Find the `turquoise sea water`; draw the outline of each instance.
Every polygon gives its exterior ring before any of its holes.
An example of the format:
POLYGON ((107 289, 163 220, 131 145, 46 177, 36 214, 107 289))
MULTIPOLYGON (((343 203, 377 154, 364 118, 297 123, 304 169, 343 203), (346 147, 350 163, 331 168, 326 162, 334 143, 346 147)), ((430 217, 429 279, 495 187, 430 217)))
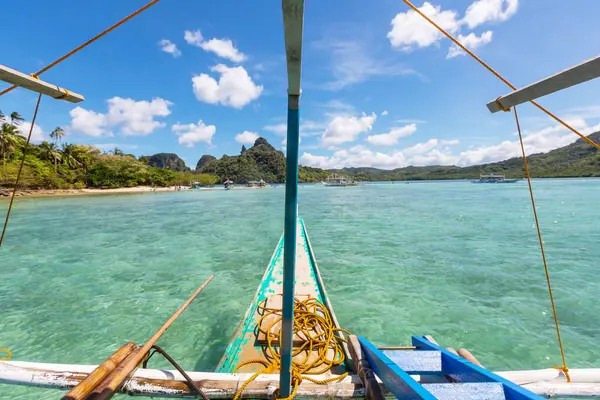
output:
MULTIPOLYGON (((186 192, 61 198, 18 199, 0 257, 0 346, 12 349, 15 360, 91 364, 99 363, 127 340, 143 343, 211 273, 216 278, 159 342, 186 370, 213 371, 252 297, 283 228, 283 189, 186 192)), ((553 323, 526 183, 477 185, 466 182, 378 183, 351 188, 300 187, 300 208, 331 300, 342 327, 382 345, 408 345, 411 335, 431 334, 444 346, 468 347, 484 365, 492 370, 545 368, 561 363, 553 323)), ((600 366, 599 340, 600 248, 600 180, 538 180, 534 185, 569 368, 600 366)), ((0 399, 56 399, 63 392, 0 385, 0 399)), ((150 366, 167 367, 157 356, 150 366)), ((8 202, 0 200, 0 211, 4 212, 8 202)))

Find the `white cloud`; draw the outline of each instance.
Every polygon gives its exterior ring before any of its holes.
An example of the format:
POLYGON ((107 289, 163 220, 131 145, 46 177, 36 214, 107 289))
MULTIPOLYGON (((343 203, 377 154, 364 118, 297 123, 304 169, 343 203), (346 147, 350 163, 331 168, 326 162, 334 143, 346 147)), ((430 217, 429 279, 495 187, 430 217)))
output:
POLYGON ((255 141, 259 136, 256 132, 245 131, 241 133, 236 135, 235 138, 236 141, 241 144, 253 144, 255 141))
POLYGON ((207 125, 201 120, 196 124, 192 123, 188 124, 181 124, 177 123, 172 126, 172 131, 179 136, 178 143, 186 147, 194 147, 197 143, 202 142, 210 144, 213 137, 216 131, 216 125, 207 125))
POLYGON ((236 108, 242 108, 250 102, 259 98, 263 90, 263 86, 255 85, 248 73, 242 66, 232 67, 228 67, 222 64, 218 64, 210 69, 220 74, 219 81, 206 74, 201 74, 192 78, 193 88, 195 95, 198 100, 213 104, 221 103, 222 105, 229 106, 236 108))
POLYGON ((228 39, 221 39, 213 38, 200 44, 200 47, 206 51, 214 53, 220 57, 225 58, 233 62, 239 63, 245 60, 246 56, 241 52, 235 48, 232 41, 228 39))
MULTIPOLYGON (((397 14, 391 22, 392 27, 387 36, 391 43, 392 47, 407 51, 415 47, 427 47, 438 42, 442 38, 442 34, 428 22, 414 11, 409 9, 409 11, 397 14)), ((426 2, 418 9, 447 31, 451 33, 457 32, 460 27, 460 22, 456 11, 450 10, 442 11, 441 6, 435 6, 428 2, 426 2)))
POLYGON ((384 110, 381 114, 381 116, 385 116, 388 115, 388 111, 386 110, 384 110))
POLYGON ((473 28, 487 22, 498 21, 498 22, 505 21, 511 17, 517 12, 518 6, 518 0, 476 0, 468 7, 463 21, 467 24, 469 28, 473 28))
POLYGON ((392 128, 389 133, 384 134, 372 135, 367 137, 367 141, 371 144, 378 146, 389 146, 397 144, 399 139, 402 137, 406 137, 412 135, 417 129, 415 124, 411 124, 403 127, 397 128, 392 128))
POLYGON ((161 98, 155 98, 150 101, 135 101, 129 98, 126 99, 117 97, 108 100, 108 109, 107 120, 110 125, 117 125, 121 127, 121 133, 126 136, 143 135, 147 135, 153 132, 157 129, 165 126, 165 123, 159 122, 154 120, 155 117, 165 117, 171 114, 169 107, 172 103, 161 98))
POLYGON ((112 136, 112 133, 107 129, 108 123, 106 115, 92 111, 86 110, 78 106, 69 112, 71 118, 71 123, 68 129, 85 135, 94 137, 105 136, 112 136))
POLYGON ((238 63, 245 61, 247 58, 243 53, 236 49, 232 41, 226 38, 221 39, 213 38, 204 42, 201 32, 199 30, 191 31, 186 30, 184 33, 184 39, 189 44, 201 48, 206 51, 214 53, 218 56, 229 60, 233 62, 238 63))
POLYGON ((104 114, 84 109, 78 106, 70 111, 70 115, 72 119, 68 130, 81 133, 85 135, 94 137, 105 136, 114 136, 108 127, 119 127, 122 135, 126 136, 147 135, 153 132, 157 129, 165 126, 166 124, 155 120, 156 117, 165 117, 171 114, 169 108, 173 103, 161 98, 155 98, 150 101, 138 101, 128 98, 113 97, 107 101, 108 105, 108 112, 104 114))
POLYGON ((398 63, 392 63, 380 58, 375 58, 370 52, 364 44, 355 41, 343 40, 336 40, 329 38, 325 40, 317 41, 311 44, 318 49, 327 51, 331 56, 331 67, 334 80, 320 87, 330 90, 339 90, 347 86, 365 81, 371 77, 382 76, 391 76, 417 74, 414 70, 398 63))
POLYGON ((368 115, 363 113, 361 117, 355 117, 337 116, 330 122, 322 136, 321 141, 324 146, 335 146, 356 140, 361 133, 370 132, 377 117, 375 113, 368 115))
POLYGON ((182 54, 181 52, 174 43, 167 39, 164 39, 160 41, 159 40, 158 44, 163 52, 169 53, 170 54, 174 57, 178 57, 182 54))
MULTIPOLYGON (((526 153, 527 155, 543 152, 547 152, 572 143, 579 138, 561 125, 547 127, 533 132, 523 132, 523 141, 526 153)), ((521 156, 521 150, 519 140, 511 141, 507 140, 498 144, 487 146, 480 146, 464 151, 459 154, 457 164, 462 166, 501 161, 509 158, 521 156)), ((593 126, 588 126, 584 119, 567 120, 566 122, 581 133, 587 135, 600 130, 600 124, 593 126)))
POLYGON ((199 47, 201 46, 203 38, 201 33, 199 30, 193 31, 186 30, 184 33, 184 39, 188 44, 193 45, 199 47))
MULTIPOLYGON (((35 124, 32 131, 31 136, 31 142, 40 142, 46 139, 44 133, 42 129, 39 125, 35 124)), ((19 125, 16 126, 18 131, 21 136, 27 137, 31 128, 31 123, 26 121, 22 121, 19 125)))
POLYGON ((440 140, 435 138, 431 138, 426 142, 419 143, 415 145, 406 148, 402 150, 405 155, 410 156, 420 155, 428 152, 438 147, 443 146, 451 146, 459 144, 459 140, 440 140))
POLYGON ((279 123, 281 124, 272 125, 268 125, 263 127, 264 130, 280 135, 285 135, 287 132, 287 124, 283 123, 279 123))
MULTIPOLYGON (((473 33, 469 33, 467 36, 458 35, 457 40, 466 47, 471 50, 474 50, 492 41, 493 31, 485 31, 479 36, 473 33)), ((466 54, 463 50, 456 45, 452 44, 448 51, 447 58, 452 58, 457 56, 466 54)))

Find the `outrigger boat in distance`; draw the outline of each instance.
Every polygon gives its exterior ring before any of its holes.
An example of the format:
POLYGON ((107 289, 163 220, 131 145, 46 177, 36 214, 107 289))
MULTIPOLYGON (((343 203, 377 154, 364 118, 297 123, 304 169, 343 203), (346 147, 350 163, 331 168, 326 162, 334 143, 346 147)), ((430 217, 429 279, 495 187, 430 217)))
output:
POLYGON ((326 182, 322 182, 324 186, 331 187, 341 187, 354 186, 358 186, 359 184, 358 182, 346 177, 342 175, 338 175, 334 173, 327 178, 326 182))
POLYGON ((505 175, 503 174, 497 174, 491 173, 488 175, 484 174, 480 174, 480 176, 479 180, 473 180, 472 183, 514 183, 520 180, 518 179, 506 179, 505 175))

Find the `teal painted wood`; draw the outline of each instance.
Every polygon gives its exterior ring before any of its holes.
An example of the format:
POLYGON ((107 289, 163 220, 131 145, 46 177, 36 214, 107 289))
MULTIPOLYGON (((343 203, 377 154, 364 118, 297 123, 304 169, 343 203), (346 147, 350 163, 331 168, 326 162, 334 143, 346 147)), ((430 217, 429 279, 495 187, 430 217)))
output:
POLYGON ((411 400, 415 399, 434 400, 434 396, 424 388, 406 372, 397 365, 379 349, 363 337, 359 336, 358 339, 373 372, 379 377, 386 387, 398 399, 402 399, 411 400))
POLYGON ((510 381, 503 378, 486 369, 472 363, 450 352, 443 348, 432 343, 423 337, 413 336, 412 343, 418 350, 440 351, 442 358, 442 373, 451 377, 459 382, 497 382, 502 384, 504 390, 505 398, 509 400, 542 400, 542 397, 531 392, 510 381))
MULTIPOLYGON (((272 288, 282 283, 284 240, 284 233, 277 244, 254 296, 248 308, 216 369, 216 372, 233 373, 235 368, 239 364, 241 351, 247 346, 254 346, 254 331, 256 327, 256 320, 255 316, 258 305, 270 295, 275 294, 272 288)), ((315 287, 318 300, 327 306, 334 320, 335 315, 323 287, 312 249, 310 245, 308 234, 303 219, 298 217, 298 242, 307 254, 310 265, 310 273, 306 282, 300 282, 301 285, 310 285, 315 287)), ((259 351, 261 346, 255 346, 259 351)))

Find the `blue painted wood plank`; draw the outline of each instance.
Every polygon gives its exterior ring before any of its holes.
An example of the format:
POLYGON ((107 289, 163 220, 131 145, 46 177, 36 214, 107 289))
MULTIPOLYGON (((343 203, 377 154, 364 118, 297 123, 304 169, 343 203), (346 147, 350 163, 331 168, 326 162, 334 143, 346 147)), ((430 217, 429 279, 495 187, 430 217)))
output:
POLYGON ((419 350, 434 350, 441 351, 442 355, 442 367, 443 373, 448 375, 460 382, 497 382, 502 383, 506 400, 543 400, 544 398, 533 393, 508 380, 501 377, 486 369, 472 363, 434 344, 423 337, 412 336, 412 344, 419 350))
POLYGON ((415 375, 433 375, 440 374, 442 370, 441 357, 441 352, 437 351, 421 351, 399 350, 383 350, 383 353, 387 356, 397 365, 407 373, 415 375))
POLYGON ((493 382, 481 382, 479 383, 449 383, 423 384, 423 387, 434 395, 438 400, 464 400, 468 399, 479 400, 505 400, 503 385, 501 383, 493 382))
POLYGON ((394 396, 399 399, 414 400, 422 399, 429 400, 433 400, 436 398, 425 389, 407 373, 404 371, 379 349, 363 337, 359 336, 358 339, 369 363, 373 371, 382 381, 394 396))

